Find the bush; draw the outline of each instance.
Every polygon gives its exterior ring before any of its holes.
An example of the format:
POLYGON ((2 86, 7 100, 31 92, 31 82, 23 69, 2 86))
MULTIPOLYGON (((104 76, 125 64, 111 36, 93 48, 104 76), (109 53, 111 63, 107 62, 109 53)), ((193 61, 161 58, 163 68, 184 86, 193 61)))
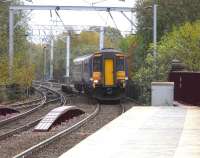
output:
MULTIPOLYGON (((139 98, 139 100, 149 104, 150 103, 151 93, 151 82, 154 81, 167 81, 168 75, 171 68, 171 62, 173 59, 177 59, 184 63, 189 70, 195 71, 199 71, 200 69, 200 21, 195 22, 191 24, 192 23, 187 23, 184 25, 178 28, 174 28, 174 30, 170 33, 166 34, 158 44, 157 49, 157 55, 155 59, 150 52, 149 54, 148 54, 145 60, 143 65, 136 73, 133 77, 134 81, 141 87, 142 91, 141 95, 139 98)), ((152 46, 150 46, 150 51, 152 51, 152 46)))
POLYGON ((151 82, 156 81, 166 81, 167 77, 167 75, 165 71, 165 66, 163 65, 162 64, 159 59, 160 59, 160 55, 158 55, 155 59, 152 54, 148 54, 145 60, 143 65, 136 73, 133 77, 133 79, 137 84, 140 88, 140 95, 138 98, 138 100, 146 104, 150 104, 151 92, 151 82))
POLYGON ((22 53, 15 56, 14 61, 13 73, 13 77, 11 80, 9 79, 8 70, 8 60, 6 56, 1 56, 0 61, 0 84, 1 88, 0 91, 0 95, 3 95, 0 97, 0 101, 10 99, 15 99, 20 98, 24 95, 26 90, 30 87, 34 78, 34 65, 30 64, 29 61, 23 53, 22 53), (5 88, 6 86, 6 90, 5 88))

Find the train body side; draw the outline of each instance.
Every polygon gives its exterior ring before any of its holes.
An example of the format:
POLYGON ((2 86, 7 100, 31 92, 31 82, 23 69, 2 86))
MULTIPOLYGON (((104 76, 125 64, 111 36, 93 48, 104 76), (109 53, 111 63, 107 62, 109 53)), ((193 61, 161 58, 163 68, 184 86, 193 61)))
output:
POLYGON ((74 65, 73 64, 72 80, 75 87, 78 91, 80 91, 84 90, 84 86, 85 88, 86 86, 91 88, 91 84, 92 84, 90 80, 92 73, 92 55, 89 55, 85 56, 75 59, 73 63, 74 65))

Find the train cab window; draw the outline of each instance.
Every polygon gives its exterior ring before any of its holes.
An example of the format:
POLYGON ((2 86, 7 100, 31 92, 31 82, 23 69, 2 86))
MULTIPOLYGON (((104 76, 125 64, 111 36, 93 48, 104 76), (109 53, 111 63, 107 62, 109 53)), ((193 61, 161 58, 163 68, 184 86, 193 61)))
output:
POLYGON ((119 71, 124 71, 124 57, 122 56, 117 56, 116 59, 116 70, 119 71))
POLYGON ((93 60, 93 71, 96 72, 101 72, 102 70, 102 57, 101 56, 99 57, 94 57, 93 60))

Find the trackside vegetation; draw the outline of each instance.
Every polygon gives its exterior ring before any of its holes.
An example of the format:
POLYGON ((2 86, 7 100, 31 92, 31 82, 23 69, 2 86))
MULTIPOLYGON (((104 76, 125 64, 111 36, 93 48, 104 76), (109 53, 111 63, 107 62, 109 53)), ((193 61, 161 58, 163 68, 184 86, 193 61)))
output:
POLYGON ((194 71, 200 71, 200 21, 198 21, 191 23, 187 22, 182 26, 178 27, 174 27, 172 32, 170 32, 163 36, 158 44, 157 50, 157 54, 156 59, 152 54, 152 44, 150 47, 148 51, 150 52, 145 59, 143 65, 132 77, 140 86, 142 90, 142 92, 139 99, 147 103, 151 102, 150 101, 150 96, 151 88, 150 86, 152 81, 167 81, 168 76, 169 72, 171 69, 171 63, 173 59, 177 59, 179 60, 186 65, 187 70, 194 71))

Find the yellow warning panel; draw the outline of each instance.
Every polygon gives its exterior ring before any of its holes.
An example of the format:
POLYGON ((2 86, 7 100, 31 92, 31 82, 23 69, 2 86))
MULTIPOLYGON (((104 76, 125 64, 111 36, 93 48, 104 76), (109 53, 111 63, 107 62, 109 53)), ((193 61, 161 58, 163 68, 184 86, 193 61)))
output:
POLYGON ((105 72, 104 70, 105 74, 105 86, 112 86, 114 84, 113 73, 113 60, 111 59, 105 59, 105 72))
POLYGON ((125 71, 117 71, 117 79, 124 80, 125 78, 125 71))

